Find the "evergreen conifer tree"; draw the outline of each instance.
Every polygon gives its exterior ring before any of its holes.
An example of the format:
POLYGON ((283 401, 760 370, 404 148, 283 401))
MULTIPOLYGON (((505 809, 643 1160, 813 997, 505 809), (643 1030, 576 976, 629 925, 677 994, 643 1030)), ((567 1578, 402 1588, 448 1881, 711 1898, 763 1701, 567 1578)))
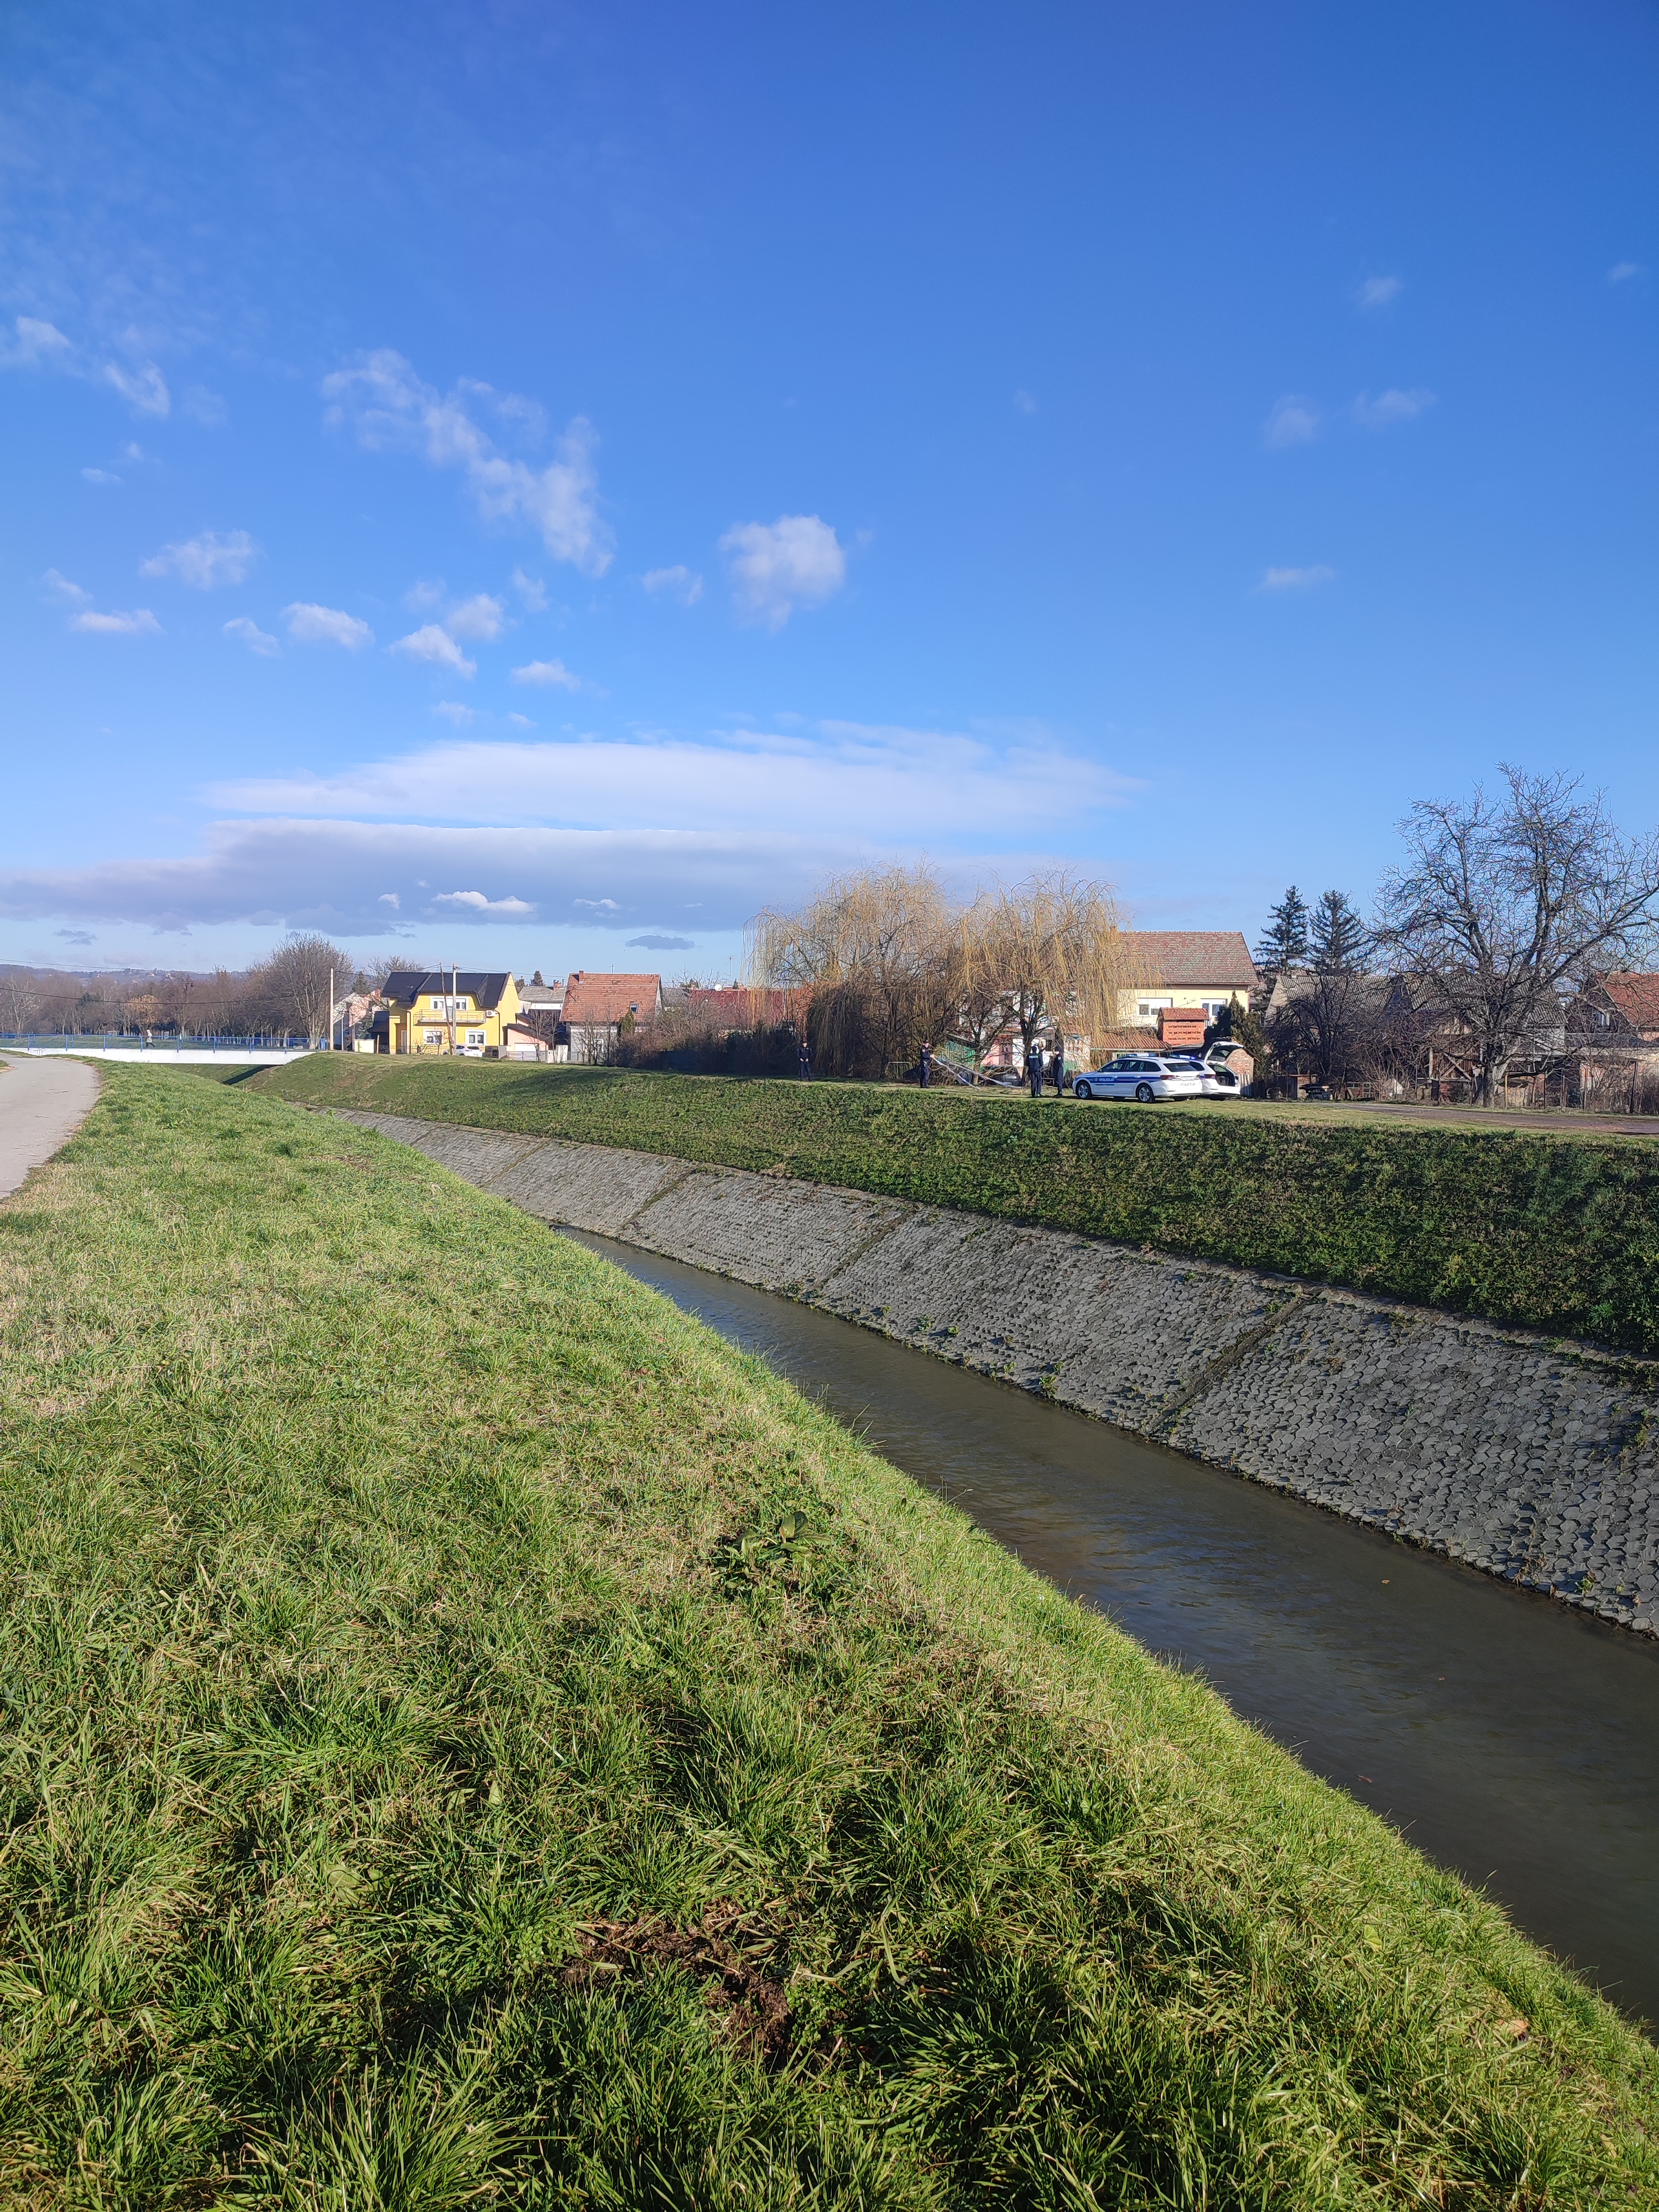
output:
POLYGON ((1312 914, 1308 934, 1310 964, 1320 974, 1344 974, 1359 968, 1369 945, 1369 933, 1346 894, 1329 889, 1321 896, 1312 914))
POLYGON ((1257 967, 1275 973, 1305 964, 1309 953, 1309 908, 1295 884, 1289 886, 1281 902, 1270 910, 1270 925, 1255 950, 1254 957, 1257 967))

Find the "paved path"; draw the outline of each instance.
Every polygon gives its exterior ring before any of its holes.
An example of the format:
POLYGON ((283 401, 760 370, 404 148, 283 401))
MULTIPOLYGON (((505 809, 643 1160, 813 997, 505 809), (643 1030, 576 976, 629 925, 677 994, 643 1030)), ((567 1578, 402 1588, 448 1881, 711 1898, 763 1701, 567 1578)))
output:
POLYGON ((61 1059, 34 1059, 6 1053, 0 1073, 0 1198, 19 1188, 32 1169, 48 1160, 75 1131, 98 1097, 100 1080, 95 1070, 83 1061, 61 1059))

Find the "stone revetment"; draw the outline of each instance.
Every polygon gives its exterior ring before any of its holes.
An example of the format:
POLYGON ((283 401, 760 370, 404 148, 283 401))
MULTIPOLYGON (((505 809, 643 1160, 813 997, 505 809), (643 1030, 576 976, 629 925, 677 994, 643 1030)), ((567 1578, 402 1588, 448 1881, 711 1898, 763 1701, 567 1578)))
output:
POLYGON ((1659 1363, 1334 1288, 808 1182, 654 1155, 360 1112, 343 1112, 549 1222, 603 1235, 796 1298, 1221 1467, 1648 1633, 1659 1632, 1659 1452, 1653 1434, 1659 1363))

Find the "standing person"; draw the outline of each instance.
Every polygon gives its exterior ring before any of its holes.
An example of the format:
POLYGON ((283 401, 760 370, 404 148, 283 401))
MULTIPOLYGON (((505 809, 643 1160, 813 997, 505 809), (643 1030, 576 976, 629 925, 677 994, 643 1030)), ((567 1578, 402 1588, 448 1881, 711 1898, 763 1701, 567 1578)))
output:
POLYGON ((1062 1095, 1064 1087, 1064 1065, 1063 1040, 1056 1038, 1054 1051, 1050 1059, 1049 1068, 1056 1096, 1062 1095))
POLYGON ((1026 1064, 1027 1077, 1033 1098, 1038 1100, 1042 1098, 1044 1072, 1044 1054, 1040 1039, 1034 1039, 1027 1053, 1026 1064))
POLYGON ((919 1082, 920 1087, 927 1088, 931 1086, 933 1053, 931 1043, 924 1042, 921 1048, 919 1082))
POLYGON ((803 1036, 799 1042, 798 1051, 798 1066, 799 1079, 808 1082, 812 1077, 811 1056, 808 1040, 803 1036))

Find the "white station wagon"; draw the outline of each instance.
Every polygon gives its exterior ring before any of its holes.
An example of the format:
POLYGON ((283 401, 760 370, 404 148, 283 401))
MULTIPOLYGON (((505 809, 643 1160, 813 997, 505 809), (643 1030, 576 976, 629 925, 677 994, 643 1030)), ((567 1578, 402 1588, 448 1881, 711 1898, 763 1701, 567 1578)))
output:
POLYGON ((1206 1095, 1204 1072, 1192 1057, 1148 1054, 1121 1054, 1098 1070, 1080 1072, 1073 1080, 1072 1088, 1075 1099, 1132 1099, 1141 1103, 1175 1098, 1195 1098, 1206 1095))

